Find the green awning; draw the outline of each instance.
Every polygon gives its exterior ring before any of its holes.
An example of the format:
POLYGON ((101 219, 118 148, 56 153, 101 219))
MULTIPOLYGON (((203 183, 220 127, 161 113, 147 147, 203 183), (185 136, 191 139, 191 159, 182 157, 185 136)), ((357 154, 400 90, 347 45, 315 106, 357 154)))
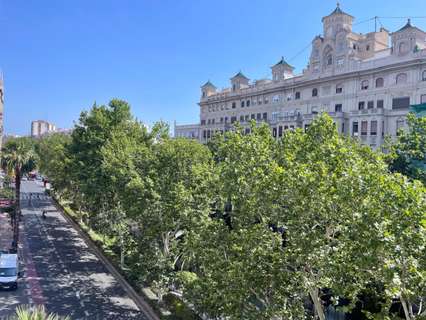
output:
POLYGON ((411 105, 410 108, 410 112, 413 112, 418 117, 426 117, 426 103, 422 103, 424 104, 411 105))

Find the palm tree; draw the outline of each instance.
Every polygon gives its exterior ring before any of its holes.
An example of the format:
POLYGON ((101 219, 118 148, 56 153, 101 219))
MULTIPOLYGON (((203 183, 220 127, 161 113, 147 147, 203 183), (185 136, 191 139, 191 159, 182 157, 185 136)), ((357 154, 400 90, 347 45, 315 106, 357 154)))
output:
POLYGON ((20 205, 20 200, 21 180, 23 174, 29 172, 35 168, 35 164, 36 154, 35 154, 32 140, 28 138, 16 138, 8 141, 2 149, 2 153, 1 157, 2 167, 9 175, 13 175, 15 178, 15 200, 14 226, 13 250, 17 248, 19 237, 19 223, 21 210, 20 205))
POLYGON ((68 317, 61 317, 55 314, 51 313, 50 314, 45 310, 44 306, 37 306, 33 308, 31 308, 28 306, 19 306, 16 310, 16 315, 10 320, 70 320, 70 318, 68 317))

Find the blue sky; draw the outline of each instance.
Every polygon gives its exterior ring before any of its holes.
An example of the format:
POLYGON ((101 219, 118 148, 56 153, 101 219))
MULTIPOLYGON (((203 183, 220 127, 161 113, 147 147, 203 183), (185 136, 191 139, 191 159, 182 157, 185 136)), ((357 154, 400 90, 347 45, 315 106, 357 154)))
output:
MULTIPOLYGON (((251 79, 269 77, 271 66, 283 56, 300 71, 306 66, 309 48, 298 55, 322 29, 321 18, 334 10, 337 2, 325 0, 290 1, 286 0, 40 0, 0 0, 0 27, 1 33, 0 66, 5 80, 5 133, 29 134, 31 120, 44 119, 52 122, 63 128, 71 128, 82 110, 87 110, 94 102, 105 103, 115 97, 128 100, 136 117, 149 124, 161 119, 169 122, 188 123, 198 122, 200 86, 209 79, 219 88, 228 86, 229 78, 241 69, 251 79)), ((356 17, 355 24, 377 15, 383 17, 426 15, 426 0, 385 1, 345 0, 340 2, 342 9, 356 17)), ((384 19, 380 21, 392 32, 406 23, 404 19, 384 19)), ((354 30, 363 33, 374 30, 374 21, 354 25, 354 30)), ((412 19, 415 25, 426 30, 426 19, 412 19)))

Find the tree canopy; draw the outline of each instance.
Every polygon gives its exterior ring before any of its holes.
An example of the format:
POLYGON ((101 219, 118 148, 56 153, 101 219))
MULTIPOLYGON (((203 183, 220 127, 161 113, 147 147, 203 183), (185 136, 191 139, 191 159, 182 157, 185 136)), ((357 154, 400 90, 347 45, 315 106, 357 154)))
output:
POLYGON ((413 114, 408 114, 408 130, 400 130, 396 143, 391 144, 388 159, 390 169, 394 172, 398 172, 411 178, 412 179, 416 179, 422 181, 426 186, 426 117, 417 117, 413 114))
POLYGON ((286 132, 281 140, 273 139, 269 127, 252 122, 250 135, 238 126, 223 135, 216 135, 207 147, 193 140, 170 138, 165 123, 157 123, 150 131, 131 115, 129 105, 124 101, 112 100, 108 106, 95 106, 88 112, 83 113, 71 137, 51 136, 38 146, 41 159, 40 168, 50 176, 58 192, 78 205, 89 217, 93 228, 114 240, 120 248, 123 262, 137 280, 155 287, 160 298, 169 291, 178 291, 200 313, 212 318, 245 319, 306 319, 314 317, 321 319, 334 310, 350 313, 360 300, 374 288, 378 303, 374 309, 363 308, 363 313, 383 318, 388 317, 391 304, 398 300, 406 320, 421 317, 426 285, 426 227, 425 186, 413 179, 424 179, 397 157, 421 160, 421 153, 410 150, 423 150, 423 121, 411 118, 415 130, 400 136, 392 151, 392 158, 376 152, 354 140, 339 135, 331 118, 327 115, 318 116, 306 131, 299 129, 286 132))

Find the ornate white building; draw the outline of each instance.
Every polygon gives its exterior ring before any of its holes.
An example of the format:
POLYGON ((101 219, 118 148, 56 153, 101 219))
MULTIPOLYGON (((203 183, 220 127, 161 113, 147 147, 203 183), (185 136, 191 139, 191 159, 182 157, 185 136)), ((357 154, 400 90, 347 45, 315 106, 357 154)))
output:
POLYGON ((217 132, 231 130, 233 122, 238 122, 249 132, 250 119, 269 123, 273 137, 280 138, 285 130, 308 127, 316 115, 321 112, 328 112, 334 120, 339 131, 343 134, 359 137, 363 143, 375 148, 381 145, 386 135, 395 136, 398 129, 405 126, 405 120, 411 104, 426 103, 426 33, 411 24, 410 20, 400 29, 391 33, 383 28, 376 32, 362 34, 353 32, 352 27, 354 17, 344 12, 338 6, 331 14, 323 18, 323 35, 313 38, 309 64, 302 74, 297 75, 293 73, 294 68, 283 59, 271 67, 272 79, 264 79, 252 81, 240 72, 231 79, 231 88, 219 90, 209 81, 201 87, 202 91, 200 102, 200 124, 194 125, 175 126, 175 136, 193 137, 205 143, 217 132))

